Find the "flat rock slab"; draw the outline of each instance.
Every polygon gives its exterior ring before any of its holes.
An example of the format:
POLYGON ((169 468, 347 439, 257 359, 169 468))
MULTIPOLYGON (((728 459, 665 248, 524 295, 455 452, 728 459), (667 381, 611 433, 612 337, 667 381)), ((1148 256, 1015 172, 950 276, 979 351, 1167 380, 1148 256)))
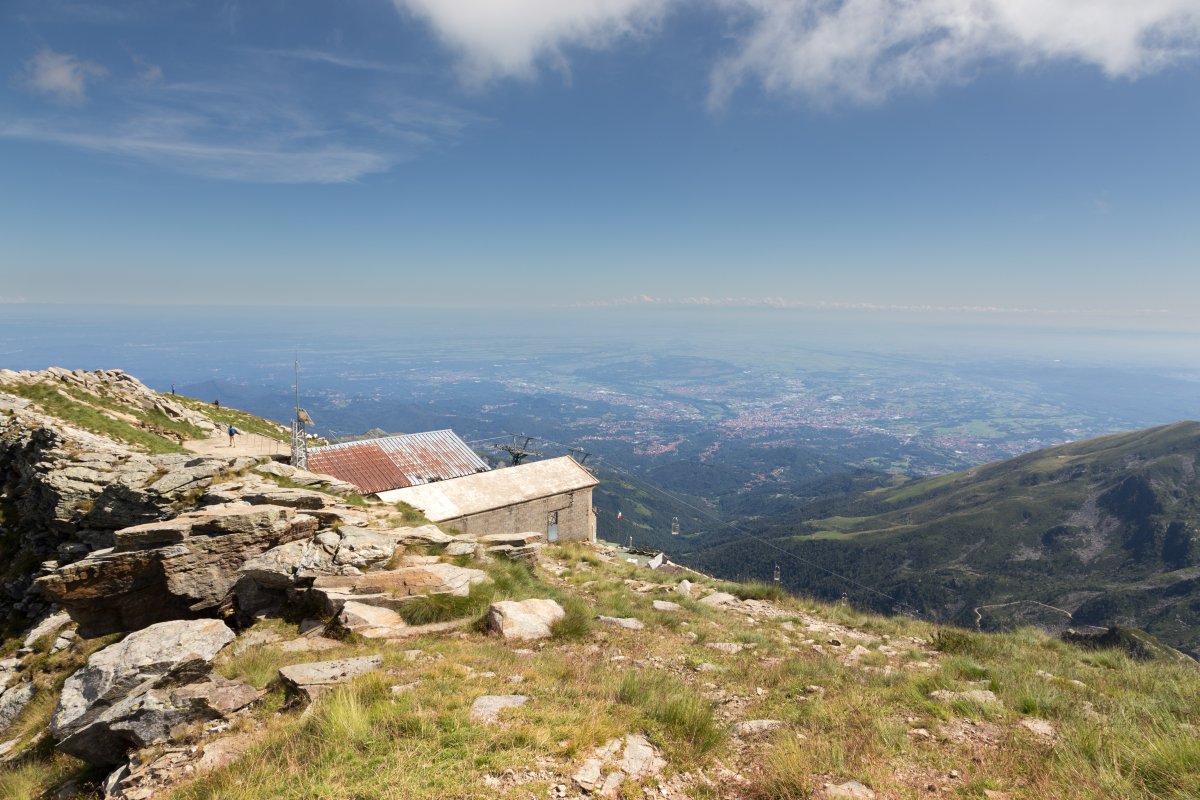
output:
POLYGON ((1046 743, 1053 743, 1057 737, 1056 731, 1053 725, 1048 721, 1036 718, 1026 717, 1018 721, 1018 725, 1031 733, 1036 737, 1046 743))
POLYGON ((353 601, 347 601, 344 605, 337 619, 340 626, 367 639, 381 639, 398 638, 403 637, 408 626, 403 617, 394 610, 377 606, 368 605, 353 601))
POLYGON ((320 695, 337 686, 381 667, 383 659, 379 656, 366 656, 354 658, 291 665, 279 669, 281 677, 288 686, 310 702, 320 695))
POLYGON ((982 704, 996 704, 1000 702, 996 695, 990 690, 974 690, 960 691, 938 690, 930 694, 930 698, 949 703, 959 701, 972 702, 982 704))
POLYGON ((824 787, 824 797, 828 800, 873 800, 876 796, 875 792, 865 785, 857 781, 849 781, 845 783, 835 785, 829 784, 824 787))
POLYGON ((526 704, 529 698, 523 695, 486 695, 478 698, 473 702, 470 711, 470 719, 474 721, 489 724, 498 722, 501 713, 504 709, 520 707, 526 704))
POLYGON ((448 534, 433 525, 425 525, 420 527, 395 529, 391 532, 401 544, 422 544, 445 545, 455 541, 455 537, 448 534))
POLYGON ((491 605, 488 615, 488 628, 508 639, 529 639, 546 638, 552 635, 552 625, 566 616, 565 610, 556 602, 550 599, 531 599, 522 601, 502 601, 491 605))
POLYGON ((654 610, 665 612, 675 612, 680 611, 684 608, 679 604, 670 601, 658 600, 653 600, 652 605, 654 610))
POLYGON ((737 736, 746 738, 758 736, 769 733, 783 726, 783 722, 779 720, 767 719, 759 720, 746 720, 738 723, 735 727, 734 731, 737 736))
POLYGON ((506 545, 516 547, 520 547, 543 542, 545 538, 540 532, 525 532, 521 533, 506 533, 490 534, 478 537, 480 543, 488 547, 506 545))
POLYGON ((732 605, 736 605, 740 602, 736 596, 722 592, 714 592, 699 600, 700 604, 716 608, 732 605))
POLYGON ((450 564, 433 563, 353 576, 337 576, 319 577, 314 582, 314 588, 349 590, 353 593, 366 594, 383 592, 402 597, 442 594, 465 596, 469 593, 471 586, 488 580, 487 575, 482 570, 460 567, 450 564))
POLYGON ((619 627, 630 630, 641 630, 646 627, 641 621, 635 618, 621 618, 599 615, 596 619, 603 624, 619 627))

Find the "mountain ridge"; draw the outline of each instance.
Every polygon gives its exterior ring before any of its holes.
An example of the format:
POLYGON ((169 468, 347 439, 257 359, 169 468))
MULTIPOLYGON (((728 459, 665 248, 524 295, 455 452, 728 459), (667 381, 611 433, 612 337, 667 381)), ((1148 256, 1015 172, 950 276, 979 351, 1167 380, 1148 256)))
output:
MULTIPOLYGON (((1197 532, 1200 528, 1200 422, 1186 421, 1061 445, 956 473, 875 489, 822 508, 823 516, 814 519, 803 511, 758 523, 751 534, 871 587, 936 619, 974 626, 976 608, 1026 599, 1063 609, 1070 614, 1023 618, 1056 627, 1066 624, 1098 625, 1121 624, 1144 628, 1195 655, 1200 649, 1200 615, 1190 607, 1200 601, 1195 571, 1200 562, 1197 532)), ((770 557, 769 548, 749 538, 690 555, 688 562, 719 572, 735 553, 756 563, 770 557)), ((835 597, 847 590, 836 579, 798 563, 789 565, 790 586, 835 597)), ((984 617, 982 626, 1005 627, 1006 619, 984 617)), ((882 610, 883 601, 855 597, 882 610)))

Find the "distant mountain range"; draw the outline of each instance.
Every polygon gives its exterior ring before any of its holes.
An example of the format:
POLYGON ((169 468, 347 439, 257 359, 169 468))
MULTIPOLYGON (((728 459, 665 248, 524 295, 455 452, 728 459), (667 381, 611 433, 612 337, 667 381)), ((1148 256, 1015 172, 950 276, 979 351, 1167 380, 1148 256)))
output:
POLYGON ((813 501, 798 511, 744 525, 752 537, 728 533, 686 557, 691 564, 722 575, 763 577, 779 562, 787 588, 891 610, 913 610, 931 618, 994 629, 1029 623, 1052 627, 1122 624, 1141 628, 1194 655, 1200 654, 1200 422, 1179 423, 1057 446, 966 471, 813 501))

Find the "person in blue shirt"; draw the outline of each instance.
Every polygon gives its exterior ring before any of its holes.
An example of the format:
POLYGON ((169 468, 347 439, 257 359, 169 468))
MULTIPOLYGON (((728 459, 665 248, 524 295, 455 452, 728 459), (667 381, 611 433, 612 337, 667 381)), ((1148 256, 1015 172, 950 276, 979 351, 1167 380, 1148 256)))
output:
POLYGON ((229 442, 229 446, 234 448, 235 438, 240 432, 231 424, 228 429, 229 442))

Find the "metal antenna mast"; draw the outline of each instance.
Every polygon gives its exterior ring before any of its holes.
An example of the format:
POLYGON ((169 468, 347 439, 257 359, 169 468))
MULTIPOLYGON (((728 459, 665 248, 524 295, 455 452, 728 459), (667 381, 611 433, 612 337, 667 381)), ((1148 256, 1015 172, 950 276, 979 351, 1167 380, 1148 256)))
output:
POLYGON ((301 469, 307 469, 307 438, 306 425, 312 424, 312 419, 304 409, 300 407, 299 398, 299 363, 297 358, 294 362, 294 384, 295 404, 291 435, 291 465, 301 469))
POLYGON ((586 463, 586 461, 592 454, 583 450, 582 448, 568 448, 567 452, 582 466, 586 463))

